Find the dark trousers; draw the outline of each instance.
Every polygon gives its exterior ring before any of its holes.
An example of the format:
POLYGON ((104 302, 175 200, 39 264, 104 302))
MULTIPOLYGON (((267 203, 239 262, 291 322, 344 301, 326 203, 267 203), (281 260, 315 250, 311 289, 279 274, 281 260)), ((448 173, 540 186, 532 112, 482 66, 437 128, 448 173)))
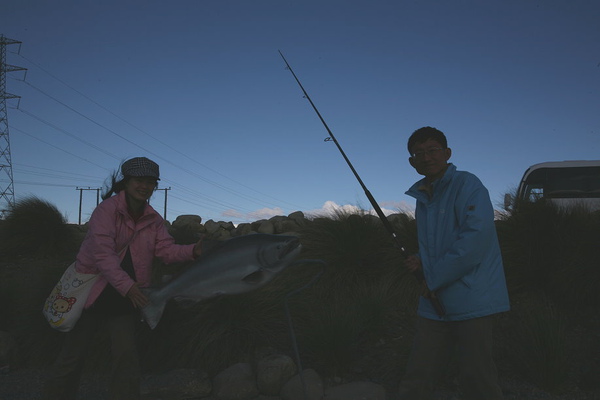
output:
POLYGON ((458 364, 459 382, 462 398, 469 400, 500 400, 504 398, 497 380, 497 371, 493 358, 493 343, 492 336, 493 318, 489 316, 469 320, 448 322, 431 320, 419 317, 416 327, 415 337, 405 376, 400 385, 400 398, 404 400, 428 400, 432 398, 435 383, 443 376, 451 356, 456 354, 458 364))
POLYGON ((136 314, 108 315, 96 315, 85 311, 74 329, 65 334, 65 340, 61 351, 47 378, 43 390, 43 400, 76 400, 82 370, 89 347, 96 330, 101 326, 106 327, 110 336, 112 363, 110 386, 110 398, 114 400, 135 400, 140 398, 140 369, 135 337, 136 314))

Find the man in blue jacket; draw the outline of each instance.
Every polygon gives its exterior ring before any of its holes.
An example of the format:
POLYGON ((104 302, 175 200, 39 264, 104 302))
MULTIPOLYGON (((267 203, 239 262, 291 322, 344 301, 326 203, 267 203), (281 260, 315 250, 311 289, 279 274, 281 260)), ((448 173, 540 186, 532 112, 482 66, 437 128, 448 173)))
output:
POLYGON ((416 216, 418 235, 419 253, 408 258, 405 266, 411 271, 422 271, 426 286, 419 303, 415 338, 406 373, 400 385, 400 399, 431 399, 435 381, 440 378, 454 349, 458 359, 460 389, 465 399, 490 400, 502 399, 503 395, 497 381, 497 372, 492 355, 492 338, 493 314, 509 310, 509 302, 500 250, 494 223, 494 211, 487 190, 474 174, 458 170, 449 161, 451 152, 444 134, 433 127, 423 127, 413 132, 408 142, 409 162, 424 178, 413 185, 406 193, 416 199, 416 216), (432 297, 438 300, 446 311, 441 316, 432 305, 432 297))

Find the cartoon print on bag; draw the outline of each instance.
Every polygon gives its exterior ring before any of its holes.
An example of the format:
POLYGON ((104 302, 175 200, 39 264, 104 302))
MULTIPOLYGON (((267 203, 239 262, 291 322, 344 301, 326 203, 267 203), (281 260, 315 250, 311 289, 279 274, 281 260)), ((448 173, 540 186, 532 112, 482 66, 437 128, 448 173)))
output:
POLYGON ((75 288, 76 288, 82 285, 84 282, 80 279, 75 278, 71 283, 71 285, 75 288))
POLYGON ((74 297, 65 297, 60 294, 57 294, 52 304, 52 318, 49 322, 53 324, 58 326, 62 323, 64 319, 63 315, 71 310, 72 306, 78 300, 74 297))
POLYGON ((56 299, 56 297, 60 295, 62 292, 63 287, 62 286, 61 282, 59 282, 54 288, 49 296, 46 300, 44 304, 44 312, 48 312, 52 307, 53 309, 53 304, 56 299))

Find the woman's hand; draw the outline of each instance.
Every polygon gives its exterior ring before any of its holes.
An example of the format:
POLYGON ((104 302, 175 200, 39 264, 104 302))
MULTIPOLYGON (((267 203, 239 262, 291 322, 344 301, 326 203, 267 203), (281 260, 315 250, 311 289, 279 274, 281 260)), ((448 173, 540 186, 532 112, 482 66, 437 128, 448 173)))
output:
POLYGON ((136 308, 142 308, 148 305, 149 301, 146 295, 140 290, 138 283, 134 283, 134 284, 129 290, 126 295, 131 301, 133 306, 136 308))

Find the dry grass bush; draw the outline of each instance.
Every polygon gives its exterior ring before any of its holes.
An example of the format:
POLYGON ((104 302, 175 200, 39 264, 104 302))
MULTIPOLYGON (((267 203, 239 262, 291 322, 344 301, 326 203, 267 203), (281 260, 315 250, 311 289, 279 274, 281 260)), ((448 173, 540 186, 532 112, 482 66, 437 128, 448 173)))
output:
POLYGON ((48 327, 41 313, 42 303, 65 269, 74 259, 82 234, 76 227, 68 226, 64 217, 53 204, 36 197, 30 197, 19 201, 11 208, 5 220, 0 225, 0 302, 11 306, 3 307, 0 317, 3 323, 1 329, 10 330, 17 339, 20 349, 19 362, 23 365, 36 365, 43 364, 54 358, 60 337, 48 327))
POLYGON ((540 387, 551 392, 560 392, 566 383, 569 376, 569 357, 567 341, 568 320, 564 314, 550 301, 544 295, 530 296, 515 313, 514 317, 518 321, 514 333, 514 346, 511 350, 511 356, 515 366, 519 372, 540 387))
MULTIPOLYGON (((505 216, 504 220, 498 222, 498 229, 512 305, 509 322, 509 339, 511 343, 507 348, 514 366, 533 382, 549 391, 560 391, 571 374, 578 374, 577 367, 585 365, 597 375, 600 371, 600 363, 588 360, 593 349, 583 350, 575 343, 567 343, 567 332, 598 330, 593 324, 596 319, 589 317, 597 314, 597 310, 600 305, 600 248, 597 243, 600 236, 600 214, 580 207, 560 208, 549 202, 539 201, 535 203, 521 204, 516 211, 505 216)), ((578 381, 584 377, 575 377, 578 381)))
MULTIPOLYGON (((323 273, 314 284, 288 299, 303 366, 315 368, 327 377, 394 382, 401 377, 411 343, 419 288, 412 276, 403 270, 401 257, 381 223, 369 214, 339 214, 306 223, 300 233, 304 251, 300 258, 326 262, 323 273)), ((561 390, 564 377, 574 372, 563 369, 585 354, 571 354, 564 344, 565 330, 570 334, 587 322, 584 313, 597 310, 599 291, 599 215, 562 211, 540 204, 509 215, 497 224, 514 311, 498 317, 500 370, 510 374, 515 371, 548 390, 561 390)), ((291 266, 264 287, 243 295, 222 297, 191 305, 170 302, 159 326, 153 332, 140 323, 140 344, 143 366, 148 371, 187 367, 201 368, 213 375, 233 363, 252 360, 257 352, 268 346, 293 355, 292 345, 284 308, 285 296, 312 280, 323 269, 323 264, 307 262, 291 266)), ((10 263, 0 258, 0 295, 5 305, 2 316, 6 328, 18 338, 24 367, 48 365, 56 355, 62 335, 48 327, 40 312, 43 300, 75 253, 60 261, 45 261, 47 250, 26 264, 10 263)), ((36 236, 40 248, 61 252, 57 239, 64 223, 51 208, 35 200, 19 208, 15 216, 37 228, 44 217, 55 226, 51 234, 36 236)), ((413 217, 400 215, 391 221, 410 254, 416 250, 416 227, 413 217)), ((109 364, 106 337, 99 334, 87 367, 107 370, 109 364)), ((589 361, 586 365, 590 378, 598 375, 600 366, 589 361)), ((18 234, 33 241, 33 228, 18 234)), ((1 223, 0 229, 6 233, 6 223, 13 227, 16 220, 1 223)), ((66 233, 61 240, 71 241, 66 233)))
POLYGON ((36 197, 27 197, 15 203, 10 209, 4 221, 0 226, 0 254, 6 257, 21 256, 46 257, 63 257, 67 254, 71 254, 75 243, 76 235, 75 229, 67 225, 65 218, 53 204, 36 197))
POLYGON ((154 331, 150 332, 145 328, 142 337, 142 346, 148 350, 144 354, 144 363, 148 368, 157 370, 184 367, 200 368, 213 374, 237 362, 251 361, 255 353, 264 347, 289 348, 289 339, 283 305, 283 299, 286 292, 290 290, 276 278, 271 284, 243 295, 223 296, 195 304, 184 304, 169 302, 160 323, 154 331), (176 347, 167 343, 177 343, 176 347))
POLYGON ((595 310, 600 306, 600 267, 600 247, 598 243, 600 236, 600 213, 589 211, 582 207, 560 208, 549 202, 540 201, 523 204, 518 211, 510 215, 499 224, 499 233, 509 286, 513 291, 532 290, 540 290, 553 301, 577 311, 585 313, 595 310))
POLYGON ((413 277, 403 270, 400 252, 393 245, 392 239, 377 218, 364 213, 354 214, 340 212, 328 218, 322 218, 315 220, 301 231, 307 257, 323 259, 327 264, 324 274, 307 292, 305 298, 295 303, 293 308, 298 316, 299 340, 311 364, 330 375, 343 375, 355 370, 365 351, 377 343, 390 342, 398 335, 399 314, 415 305, 414 301, 406 300, 416 298, 417 285, 413 277))
POLYGON ((64 262, 41 258, 37 259, 29 258, 24 262, 0 262, 0 303, 10 306, 2 307, 0 330, 9 331, 17 340, 19 347, 18 367, 34 367, 45 365, 53 360, 57 354, 61 340, 61 334, 51 329, 42 315, 43 302, 67 266, 64 262))
POLYGON ((289 308, 303 363, 318 368, 326 374, 342 375, 354 369, 368 346, 383 342, 406 348, 392 338, 398 337, 399 315, 415 305, 417 286, 412 277, 403 272, 400 255, 379 221, 368 215, 339 214, 331 218, 321 218, 307 224, 300 233, 304 251, 299 258, 307 261, 290 267, 267 286, 247 294, 213 299, 187 308, 174 302, 170 303, 161 323, 153 333, 145 339, 144 347, 155 349, 147 355, 145 365, 159 368, 181 366, 195 367, 214 372, 235 362, 251 360, 254 354, 263 347, 270 346, 292 354, 292 343, 283 305, 287 295, 311 281, 317 274, 321 274, 314 284, 289 298, 289 308), (161 346, 160 343, 180 343, 177 348, 161 346), (323 260, 326 264, 314 262, 310 260, 323 260), (404 298, 414 299, 407 303, 404 298))

